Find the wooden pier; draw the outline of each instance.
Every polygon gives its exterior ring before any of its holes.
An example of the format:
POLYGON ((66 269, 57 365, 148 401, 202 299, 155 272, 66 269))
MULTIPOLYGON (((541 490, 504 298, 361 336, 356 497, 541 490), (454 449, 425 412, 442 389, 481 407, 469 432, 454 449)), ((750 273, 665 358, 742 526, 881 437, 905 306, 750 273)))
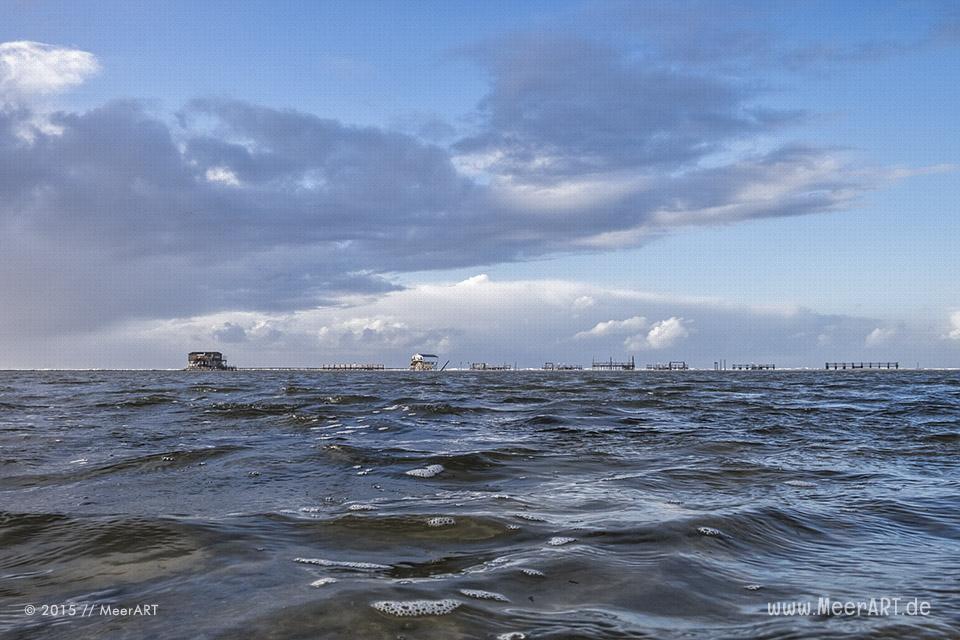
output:
POLYGON ((825 369, 830 370, 863 369, 899 369, 899 362, 825 362, 825 369))
POLYGON ((750 363, 748 364, 734 364, 730 365, 730 369, 735 370, 749 370, 753 371, 758 370, 775 370, 777 365, 770 363, 750 363))
POLYGON ((513 366, 508 364, 495 365, 484 362, 476 362, 470 364, 470 370, 479 371, 505 371, 512 370, 513 366))
POLYGON ((685 361, 671 361, 666 363, 654 363, 645 365, 647 370, 667 371, 680 370, 688 370, 689 368, 685 361))
POLYGON ((613 361, 611 357, 608 361, 598 361, 594 359, 592 362, 591 368, 595 370, 635 370, 635 363, 634 358, 632 355, 629 361, 623 361, 621 362, 613 361))
POLYGON ((387 370, 384 364, 353 363, 336 363, 334 364, 327 364, 314 367, 245 367, 238 369, 244 371, 370 371, 387 370))
POLYGON ((580 365, 559 363, 550 362, 546 362, 542 368, 543 370, 550 371, 565 371, 582 370, 584 366, 580 365))

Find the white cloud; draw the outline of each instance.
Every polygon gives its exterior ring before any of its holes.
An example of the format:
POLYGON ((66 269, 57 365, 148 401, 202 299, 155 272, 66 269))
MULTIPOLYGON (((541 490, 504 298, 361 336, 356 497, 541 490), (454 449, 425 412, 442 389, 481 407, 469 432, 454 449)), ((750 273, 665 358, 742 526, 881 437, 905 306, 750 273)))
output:
POLYGON ((591 307, 596 304, 596 300, 590 296, 585 295, 579 297, 574 300, 573 305, 575 309, 586 309, 591 307))
POLYGON ((896 333, 895 329, 877 327, 868 334, 865 339, 865 345, 868 347, 880 346, 887 343, 896 333))
POLYGON ((207 181, 235 187, 240 186, 240 181, 234 172, 227 167, 219 166, 207 168, 205 173, 205 177, 207 181))
POLYGON ((654 323, 646 334, 640 334, 628 338, 623 342, 628 350, 655 349, 662 349, 672 346, 678 341, 689 336, 690 332, 687 327, 688 321, 676 316, 654 323))
POLYGON ((949 338, 956 340, 960 340, 960 311, 956 311, 951 314, 950 319, 951 330, 948 334, 949 338))
POLYGON ((552 213, 608 206, 629 196, 648 189, 652 181, 650 176, 619 172, 608 174, 599 174, 573 179, 560 180, 547 185, 537 183, 531 184, 518 180, 512 176, 500 176, 492 182, 492 196, 503 203, 522 210, 533 212, 552 213))
POLYGON ((647 328, 647 322, 645 318, 640 316, 634 316, 624 320, 611 320, 600 322, 589 330, 580 332, 575 335, 575 338, 579 339, 591 337, 597 337, 625 333, 647 328))
MULTIPOLYGON (((879 325, 876 320, 837 315, 822 315, 802 308, 786 314, 778 307, 746 306, 720 300, 602 287, 587 283, 562 280, 500 280, 476 277, 463 282, 426 283, 378 295, 332 298, 328 305, 297 310, 229 311, 161 320, 130 320, 93 332, 72 334, 69 351, 61 348, 63 342, 40 335, 9 343, 3 357, 5 366, 183 366, 187 351, 214 348, 226 338, 235 340, 223 348, 232 363, 241 366, 309 366, 337 362, 376 362, 403 367, 415 351, 437 353, 456 367, 462 361, 517 362, 522 366, 538 366, 547 361, 589 364, 591 357, 622 359, 625 350, 640 353, 670 348, 672 358, 707 367, 720 356, 781 365, 822 367, 823 361, 840 359, 836 346, 862 346, 864 337, 879 325), (573 338, 586 327, 604 326, 607 318, 616 318, 606 333, 586 340, 573 338), (595 302, 588 310, 574 311, 573 301, 588 296, 595 302), (633 314, 642 309, 646 318, 661 318, 659 322, 641 324, 633 314), (831 336, 830 344, 818 345, 817 335, 831 336)), ((957 361, 960 347, 960 315, 954 323, 957 341, 933 346, 924 327, 897 326, 897 340, 918 359, 947 366, 957 361)))
POLYGON ((99 71, 99 64, 95 56, 89 52, 30 41, 0 42, 0 98, 15 98, 30 95, 44 95, 56 93, 80 84, 89 77, 99 71))

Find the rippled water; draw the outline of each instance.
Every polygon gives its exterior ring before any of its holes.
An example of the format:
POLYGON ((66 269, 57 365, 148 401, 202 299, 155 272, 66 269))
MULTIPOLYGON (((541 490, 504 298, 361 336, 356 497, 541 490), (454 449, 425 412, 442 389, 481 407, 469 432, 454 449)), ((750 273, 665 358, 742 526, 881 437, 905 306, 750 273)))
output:
POLYGON ((5 372, 0 378, 0 631, 12 638, 491 638, 515 632, 530 638, 686 638, 959 637, 960 627, 960 374, 948 372, 767 372, 583 373, 5 372), (770 616, 767 604, 820 599, 843 601, 887 597, 930 602, 927 616, 770 616), (157 604, 154 616, 102 614, 99 605, 157 604), (93 614, 41 615, 40 606, 96 604, 93 614))

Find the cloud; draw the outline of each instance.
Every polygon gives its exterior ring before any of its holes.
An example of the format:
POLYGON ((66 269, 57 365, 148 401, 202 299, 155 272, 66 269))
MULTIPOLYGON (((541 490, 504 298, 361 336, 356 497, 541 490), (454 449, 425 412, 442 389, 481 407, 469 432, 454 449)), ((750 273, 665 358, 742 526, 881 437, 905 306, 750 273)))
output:
POLYGON ((688 337, 690 333, 687 327, 687 322, 683 318, 671 317, 670 318, 654 323, 645 336, 641 334, 626 339, 624 343, 628 350, 655 349, 662 349, 672 346, 681 339, 688 337))
POLYGON ((955 311, 950 316, 950 324, 951 328, 948 334, 948 338, 955 340, 960 340, 960 311, 955 311))
POLYGON ((495 172, 532 179, 588 174, 626 168, 669 167, 692 162, 720 149, 724 143, 742 136, 770 132, 801 117, 797 112, 755 108, 752 104, 757 92, 753 86, 646 60, 638 60, 614 50, 577 37, 535 34, 509 37, 473 49, 472 56, 489 71, 493 87, 479 107, 484 123, 480 132, 457 143, 456 149, 467 158, 484 157, 495 172))
POLYGON ((865 346, 870 347, 882 346, 888 343, 896 334, 895 329, 877 327, 868 334, 865 339, 865 346))
POLYGON ((619 333, 627 333, 648 327, 647 320, 641 316, 634 316, 624 320, 610 320, 597 323, 594 327, 587 331, 578 332, 574 337, 580 339, 590 337, 595 337, 611 335, 615 335, 619 333))
POLYGON ((217 166, 219 167, 211 167, 206 170, 205 177, 208 181, 222 184, 227 186, 240 187, 240 182, 235 173, 227 167, 217 166))
POLYGON ((80 84, 99 71, 100 66, 95 56, 89 52, 29 41, 0 42, 0 101, 34 95, 45 95, 59 92, 80 84))
MULTIPOLYGON (((880 325, 876 319, 737 304, 718 299, 685 297, 564 280, 501 280, 477 277, 465 281, 424 283, 376 296, 345 296, 324 307, 296 310, 224 311, 176 317, 132 319, 62 340, 26 334, 6 345, 5 358, 10 366, 182 366, 189 350, 215 349, 224 351, 232 363, 242 366, 312 366, 334 362, 376 362, 403 367, 415 351, 437 353, 457 367, 461 361, 517 362, 522 366, 539 366, 546 361, 588 364, 592 360, 669 350, 670 358, 684 360, 695 366, 710 368, 714 360, 773 362, 780 367, 799 366, 821 367, 824 361, 871 358, 849 350, 863 344, 864 336, 880 325), (644 317, 663 319, 627 334, 621 331, 582 339, 573 338, 578 332, 613 318, 630 320, 639 309, 644 317), (246 340, 217 345, 213 332, 228 325, 243 328, 246 340), (596 301, 588 310, 574 308, 574 301, 587 295, 596 301), (819 335, 830 335, 829 343, 819 344, 819 335)), ((956 362, 960 342, 932 344, 924 327, 898 327, 897 349, 929 366, 956 362)))
POLYGON ((382 274, 514 261, 557 252, 637 245, 659 235, 693 224, 721 224, 759 216, 794 215, 838 208, 858 191, 840 161, 826 161, 819 152, 799 148, 659 180, 599 205, 590 201, 549 211, 499 199, 496 185, 474 181, 458 172, 448 151, 406 135, 375 128, 360 128, 294 111, 270 109, 235 101, 199 100, 185 106, 175 127, 133 102, 114 102, 84 113, 54 112, 47 117, 59 132, 35 130, 28 143, 17 133, 31 122, 29 108, 0 110, 0 220, 7 242, 5 257, 18 268, 0 271, 0 295, 17 302, 0 321, 0 331, 52 332, 87 329, 128 318, 207 313, 220 310, 306 309, 330 303, 343 294, 375 295, 397 288, 382 274))
POLYGON ((224 343, 237 343, 244 342, 247 338, 246 330, 241 326, 229 322, 225 322, 220 326, 214 329, 212 333, 215 340, 224 343))
MULTIPOLYGON (((0 242, 8 268, 0 270, 0 299, 13 301, 0 316, 0 335, 72 335, 143 319, 201 317, 224 312, 286 313, 359 303, 400 289, 392 274, 503 263, 559 254, 635 247, 689 227, 725 225, 758 218, 809 214, 850 208, 863 193, 913 172, 909 167, 870 170, 838 150, 790 144, 762 152, 732 152, 783 130, 803 114, 760 107, 764 96, 758 85, 661 59, 650 60, 576 37, 519 35, 474 48, 470 55, 489 73, 490 91, 476 109, 473 132, 447 147, 424 141, 431 137, 372 127, 360 127, 312 114, 223 99, 191 100, 172 118, 125 99, 83 112, 39 112, 21 103, 0 107, 0 242)), ((47 93, 73 86, 97 70, 96 58, 85 52, 33 43, 6 43, 13 63, 4 62, 3 80, 17 92, 47 93)), ((575 307, 585 316, 603 306, 586 290, 575 307)), ((486 287, 476 285, 471 295, 485 295, 486 287)))
POLYGON ((666 59, 683 66, 744 76, 754 74, 759 70, 800 73, 818 73, 846 66, 876 63, 926 50, 956 46, 960 41, 956 10, 947 3, 923 3, 907 10, 896 3, 872 6, 854 17, 860 28, 841 34, 819 30, 813 35, 803 33, 802 29, 783 30, 783 25, 801 22, 810 15, 799 7, 779 2, 747 1, 730 4, 693 0, 688 2, 602 3, 586 8, 587 18, 609 28, 637 36, 643 43, 641 50, 645 58, 666 59), (807 15, 792 15, 794 10, 807 15))

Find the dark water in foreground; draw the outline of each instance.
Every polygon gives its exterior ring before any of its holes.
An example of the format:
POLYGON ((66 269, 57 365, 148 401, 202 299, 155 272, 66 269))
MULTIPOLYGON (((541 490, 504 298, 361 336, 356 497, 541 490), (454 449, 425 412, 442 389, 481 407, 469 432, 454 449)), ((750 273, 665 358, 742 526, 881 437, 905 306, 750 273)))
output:
POLYGON ((490 638, 517 631, 529 638, 960 638, 960 373, 900 372, 459 373, 93 372, 0 373, 0 635, 12 638, 490 638), (840 601, 899 598, 899 613, 915 598, 929 603, 929 615, 817 615, 819 597, 840 601), (443 600, 436 610, 460 605, 447 614, 398 618, 377 601, 443 600), (770 616, 767 603, 811 602, 811 616, 770 616), (131 607, 157 604, 153 616, 103 613, 101 606, 131 607), (405 472, 443 465, 431 478, 405 472))

